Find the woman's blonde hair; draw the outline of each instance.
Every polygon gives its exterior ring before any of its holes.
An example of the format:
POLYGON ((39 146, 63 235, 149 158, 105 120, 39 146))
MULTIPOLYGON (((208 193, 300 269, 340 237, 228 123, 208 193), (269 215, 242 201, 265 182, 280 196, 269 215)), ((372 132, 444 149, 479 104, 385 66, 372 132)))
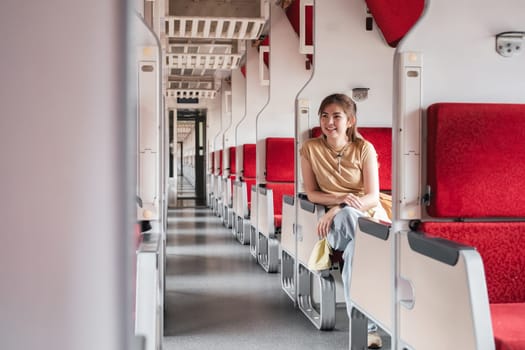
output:
POLYGON ((355 103, 348 95, 336 93, 328 96, 324 98, 320 105, 318 112, 319 118, 327 106, 331 104, 336 104, 342 108, 345 113, 349 118, 353 118, 352 125, 346 131, 349 141, 353 142, 364 139, 359 133, 357 129, 357 108, 355 103))

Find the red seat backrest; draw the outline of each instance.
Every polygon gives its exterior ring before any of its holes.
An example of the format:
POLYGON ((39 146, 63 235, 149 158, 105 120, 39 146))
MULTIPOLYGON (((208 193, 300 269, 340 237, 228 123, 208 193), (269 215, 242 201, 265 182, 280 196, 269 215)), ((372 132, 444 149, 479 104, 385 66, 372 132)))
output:
POLYGON ((228 149, 229 155, 229 164, 230 170, 229 168, 230 174, 235 174, 236 172, 236 157, 235 159, 236 151, 236 147, 233 146, 228 149))
POLYGON ((214 174, 215 168, 215 152, 211 152, 210 155, 211 159, 210 164, 210 173, 213 174, 214 174))
POLYGON ((311 137, 314 138, 320 137, 322 134, 322 129, 318 126, 311 129, 311 137))
POLYGON ((429 107, 427 113, 427 183, 430 187, 432 200, 427 211, 432 217, 525 217, 525 195, 520 195, 525 189, 525 105, 519 104, 439 103, 429 107))
POLYGON ((219 156, 219 164, 217 164, 217 168, 216 168, 218 172, 218 175, 221 176, 223 171, 223 150, 219 150, 218 152, 219 156))
POLYGON ((242 176, 245 178, 256 178, 256 144, 243 144, 243 172, 242 176))
POLYGON ((380 190, 385 191, 390 191, 392 188, 392 129, 388 127, 381 127, 375 128, 367 127, 363 127, 358 129, 362 136, 374 146, 378 155, 379 175, 380 190))
POLYGON ((273 138, 266 138, 266 182, 294 182, 294 138, 273 138))

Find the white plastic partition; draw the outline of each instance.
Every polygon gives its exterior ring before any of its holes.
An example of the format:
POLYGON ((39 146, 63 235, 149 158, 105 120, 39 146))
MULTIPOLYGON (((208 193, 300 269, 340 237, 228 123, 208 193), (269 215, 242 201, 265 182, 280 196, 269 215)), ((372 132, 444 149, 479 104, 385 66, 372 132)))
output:
POLYGON ((161 174, 164 169, 162 159, 162 128, 163 124, 161 102, 160 95, 161 81, 160 45, 154 33, 150 31, 142 20, 137 19, 137 43, 136 48, 137 52, 138 88, 138 152, 139 156, 138 165, 138 195, 142 199, 143 207, 139 209, 136 217, 140 220, 152 220, 155 227, 161 220, 161 203, 163 196, 161 189, 165 188, 161 182, 161 174))
POLYGON ((134 348, 132 337, 131 224, 135 217, 135 165, 126 141, 136 136, 132 109, 126 105, 128 92, 132 92, 137 72, 126 72, 124 67, 133 65, 132 52, 126 52, 126 24, 132 17, 128 2, 95 0, 91 2, 54 0, 50 2, 36 2, 24 7, 17 1, 5 1, 0 4, 0 42, 2 49, 0 108, 0 159, 2 166, 0 189, 3 201, 0 216, 3 227, 1 251, 0 277, 2 281, 0 305, 1 345, 2 349, 30 349, 125 350, 134 348), (21 18, 32 25, 20 26, 21 18))
POLYGON ((144 350, 156 350, 160 348, 162 343, 163 331, 164 298, 163 293, 164 270, 163 266, 164 254, 163 248, 164 244, 161 235, 149 235, 141 243, 137 252, 135 306, 135 333, 139 336, 143 336, 145 343, 144 350))
POLYGON ((138 76, 138 137, 139 155, 138 166, 139 172, 138 185, 139 195, 142 200, 142 206, 138 212, 138 220, 151 220, 152 229, 148 235, 148 239, 155 244, 147 244, 144 239, 137 251, 135 298, 135 334, 145 337, 145 350, 157 350, 161 345, 163 333, 164 284, 165 262, 165 228, 167 224, 164 168, 164 131, 165 124, 162 116, 160 72, 161 62, 160 44, 157 37, 147 26, 141 18, 137 16, 134 21, 136 28, 135 42, 138 76))

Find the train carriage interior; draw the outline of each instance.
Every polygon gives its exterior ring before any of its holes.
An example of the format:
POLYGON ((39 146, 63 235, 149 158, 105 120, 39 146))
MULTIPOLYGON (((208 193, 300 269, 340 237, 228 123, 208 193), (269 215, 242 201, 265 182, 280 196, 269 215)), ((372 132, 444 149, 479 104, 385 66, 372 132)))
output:
MULTIPOLYGON (((50 349, 108 350, 243 349, 525 350, 525 141, 525 0, 94 0, 89 2, 57 0, 26 5, 9 0, 0 4, 2 57, 0 137, 1 141, 2 247, 0 317, 1 350, 50 349), (385 211, 361 211, 351 238, 352 252, 325 248, 320 224, 336 207, 343 212, 348 203, 314 201, 303 145, 330 139, 319 109, 324 97, 336 93, 347 95, 356 105, 354 125, 377 155, 377 202, 385 211)), ((364 159, 353 161, 364 188, 370 186, 364 159)), ((343 148, 333 159, 341 172, 343 148)), ((338 178, 329 174, 324 181, 336 182, 338 178)), ((352 139, 344 147, 357 147, 352 139)))

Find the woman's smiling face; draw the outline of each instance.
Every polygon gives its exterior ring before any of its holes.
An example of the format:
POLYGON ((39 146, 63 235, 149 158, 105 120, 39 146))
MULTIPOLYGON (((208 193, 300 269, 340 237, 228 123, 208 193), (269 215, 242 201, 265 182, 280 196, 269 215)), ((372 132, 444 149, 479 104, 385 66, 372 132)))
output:
POLYGON ((323 110, 320 115, 320 125, 323 133, 328 139, 337 140, 346 140, 347 135, 346 134, 347 129, 352 125, 350 119, 344 111, 342 107, 335 103, 327 105, 323 110))

